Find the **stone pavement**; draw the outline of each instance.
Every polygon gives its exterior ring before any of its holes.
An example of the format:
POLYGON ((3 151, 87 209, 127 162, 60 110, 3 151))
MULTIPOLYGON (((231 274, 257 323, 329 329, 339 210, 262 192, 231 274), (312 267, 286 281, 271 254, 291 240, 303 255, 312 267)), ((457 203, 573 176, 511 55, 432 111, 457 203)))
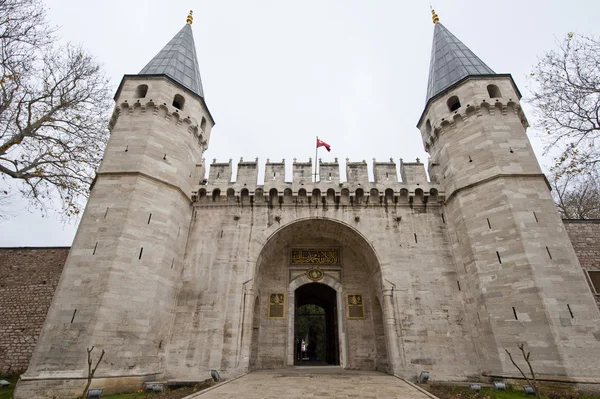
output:
POLYGON ((208 399, 233 398, 258 399, 335 398, 358 398, 365 399, 369 398, 386 399, 394 398, 411 399, 432 399, 426 395, 402 380, 389 375, 377 372, 344 370, 338 367, 291 367, 286 369, 264 370, 253 372, 242 377, 206 392, 190 396, 189 398, 208 399))

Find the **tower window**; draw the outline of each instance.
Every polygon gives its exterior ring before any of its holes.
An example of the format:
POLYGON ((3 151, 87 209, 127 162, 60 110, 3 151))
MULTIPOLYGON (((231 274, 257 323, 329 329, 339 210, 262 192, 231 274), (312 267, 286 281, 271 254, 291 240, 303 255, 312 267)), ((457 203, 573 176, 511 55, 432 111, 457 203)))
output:
POLYGON ((588 270, 587 273, 596 295, 600 295, 600 271, 596 271, 588 270))
POLYGON ((145 98, 148 90, 148 86, 144 84, 141 85, 140 85, 136 88, 136 92, 135 94, 136 98, 145 98))
POLYGON ((461 106, 459 99, 457 96, 453 96, 447 100, 447 104, 450 111, 452 112, 458 110, 461 106))
POLYGON ((201 128, 202 132, 205 132, 206 125, 206 121, 205 117, 202 117, 200 128, 201 128))
POLYGON ((488 85, 487 88, 490 98, 497 98, 501 97, 501 93, 499 88, 495 85, 488 85))
POLYGON ((181 110, 183 110, 185 100, 181 95, 177 94, 174 97, 174 99, 172 105, 178 109, 181 110))

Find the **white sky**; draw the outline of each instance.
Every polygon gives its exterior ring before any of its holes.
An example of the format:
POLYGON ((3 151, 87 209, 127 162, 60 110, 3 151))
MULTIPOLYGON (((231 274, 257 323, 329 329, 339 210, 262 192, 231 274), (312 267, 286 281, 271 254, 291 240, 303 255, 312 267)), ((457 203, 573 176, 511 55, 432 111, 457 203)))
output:
MULTIPOLYGON (((318 151, 325 162, 338 156, 342 165, 346 157, 353 161, 378 159, 428 160, 415 125, 424 107, 433 28, 428 1, 370 0, 280 0, 124 1, 47 0, 49 20, 60 27, 59 34, 63 40, 80 43, 101 61, 115 88, 124 74, 136 74, 181 28, 190 9, 194 10, 193 28, 207 105, 216 121, 205 157, 210 162, 214 157, 221 161, 260 158, 262 175, 266 158, 274 160, 285 158, 289 177, 293 157, 302 162, 314 157, 315 135, 332 145, 332 152, 318 151)), ((600 12, 600 0, 535 0, 474 2, 470 0, 438 0, 433 3, 442 23, 497 73, 511 73, 525 98, 529 95, 527 77, 537 59, 569 31, 597 35, 599 30, 596 17, 600 12)), ((76 230, 76 223, 64 224, 54 214, 44 218, 37 212, 29 212, 25 203, 15 197, 11 212, 14 217, 0 223, 0 246, 70 246, 76 230)), ((542 146, 531 128, 529 132, 541 164, 548 165, 551 160, 542 158, 542 146)))

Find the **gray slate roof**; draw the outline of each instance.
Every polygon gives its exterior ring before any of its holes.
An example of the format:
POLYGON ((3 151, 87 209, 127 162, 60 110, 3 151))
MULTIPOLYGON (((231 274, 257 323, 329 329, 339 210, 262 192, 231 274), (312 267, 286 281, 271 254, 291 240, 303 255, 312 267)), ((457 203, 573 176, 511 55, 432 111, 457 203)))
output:
POLYGON ((451 86, 467 76, 496 74, 491 68, 490 68, 446 28, 440 23, 436 23, 434 31, 426 102, 447 89, 451 86))
POLYGON ((186 24, 148 64, 140 71, 139 75, 165 75, 187 88, 199 96, 204 97, 203 89, 192 31, 190 24, 186 24))

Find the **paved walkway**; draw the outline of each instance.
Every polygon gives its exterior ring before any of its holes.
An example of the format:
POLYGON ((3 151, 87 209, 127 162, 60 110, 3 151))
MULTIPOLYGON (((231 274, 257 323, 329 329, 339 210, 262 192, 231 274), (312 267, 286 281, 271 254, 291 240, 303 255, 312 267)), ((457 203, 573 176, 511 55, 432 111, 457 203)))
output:
POLYGON ((192 397, 200 399, 239 398, 251 399, 342 398, 381 399, 401 398, 406 399, 432 399, 405 382, 395 377, 377 372, 358 371, 344 370, 338 367, 291 367, 286 369, 256 371, 204 393, 192 397))

